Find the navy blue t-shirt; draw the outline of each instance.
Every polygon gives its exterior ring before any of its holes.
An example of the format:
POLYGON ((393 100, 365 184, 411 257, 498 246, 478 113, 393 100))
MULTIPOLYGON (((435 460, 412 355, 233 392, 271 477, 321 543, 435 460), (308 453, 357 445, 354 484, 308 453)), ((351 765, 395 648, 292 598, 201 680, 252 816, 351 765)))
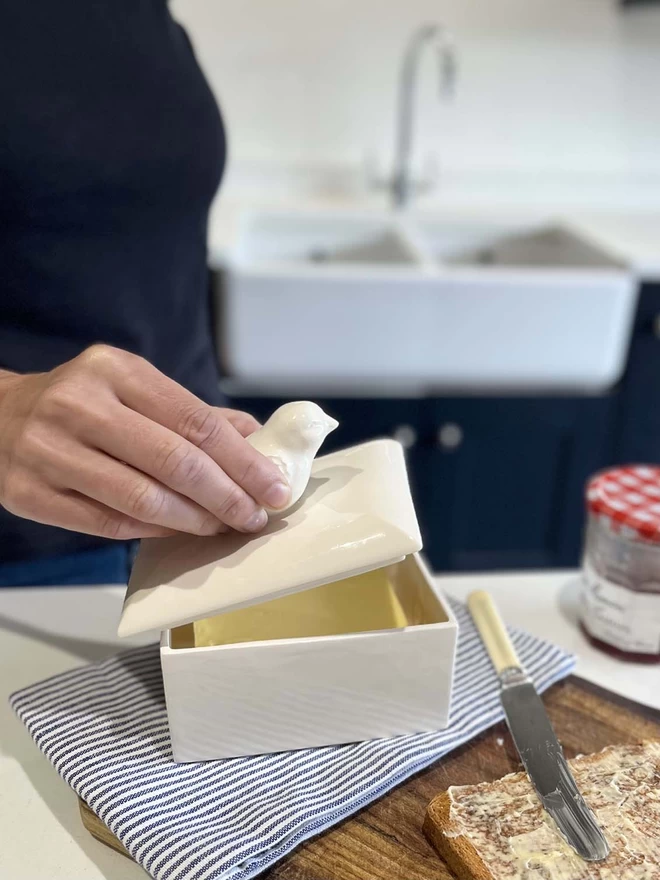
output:
MULTIPOLYGON (((206 245, 208 211, 224 166, 225 140, 220 114, 184 31, 170 16, 165 0, 0 0, 0 367, 18 372, 46 371, 72 358, 94 342, 104 342, 135 352, 209 402, 219 403, 218 371, 213 342, 206 245)), ((89 549, 106 541, 18 519, 0 507, 0 562, 89 549)))

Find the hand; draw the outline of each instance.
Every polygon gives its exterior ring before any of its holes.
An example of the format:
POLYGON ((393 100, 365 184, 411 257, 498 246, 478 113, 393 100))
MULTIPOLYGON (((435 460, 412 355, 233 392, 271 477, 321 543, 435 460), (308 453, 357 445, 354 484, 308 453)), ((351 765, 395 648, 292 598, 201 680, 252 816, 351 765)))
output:
POLYGON ((209 406, 136 355, 98 344, 71 361, 47 373, 20 375, 0 372, 0 503, 14 514, 51 525, 116 539, 131 539, 183 532, 207 536, 231 528, 246 532, 260 531, 268 520, 262 505, 277 508, 286 506, 291 492, 276 466, 250 446, 244 439, 260 425, 248 414, 209 406))

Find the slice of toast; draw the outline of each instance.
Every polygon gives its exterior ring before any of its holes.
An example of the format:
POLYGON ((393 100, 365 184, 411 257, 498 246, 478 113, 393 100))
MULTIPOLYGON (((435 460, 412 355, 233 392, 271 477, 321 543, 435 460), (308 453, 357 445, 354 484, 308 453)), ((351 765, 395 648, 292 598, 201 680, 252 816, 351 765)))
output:
POLYGON ((451 788, 434 799, 428 808, 424 829, 428 838, 459 880, 660 880, 660 742, 645 742, 640 744, 608 747, 600 753, 579 757, 569 762, 578 787, 603 828, 611 848, 610 856, 602 862, 585 862, 565 842, 551 817, 544 811, 527 775, 523 773, 510 774, 495 782, 451 788))

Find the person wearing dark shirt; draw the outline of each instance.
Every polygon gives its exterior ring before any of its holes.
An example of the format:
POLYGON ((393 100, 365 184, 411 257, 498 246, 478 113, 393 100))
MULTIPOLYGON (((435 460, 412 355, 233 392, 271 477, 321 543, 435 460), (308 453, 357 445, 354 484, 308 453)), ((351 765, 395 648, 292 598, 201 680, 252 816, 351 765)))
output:
POLYGON ((209 206, 219 184, 225 159, 225 137, 220 114, 184 30, 172 18, 164 0, 30 0, 0 0, 0 584, 125 581, 131 543, 140 537, 175 533, 212 534, 227 528, 258 531, 267 521, 263 505, 278 507, 287 502, 289 491, 274 465, 254 451, 244 438, 258 425, 249 415, 223 409, 212 332, 206 241, 209 206))

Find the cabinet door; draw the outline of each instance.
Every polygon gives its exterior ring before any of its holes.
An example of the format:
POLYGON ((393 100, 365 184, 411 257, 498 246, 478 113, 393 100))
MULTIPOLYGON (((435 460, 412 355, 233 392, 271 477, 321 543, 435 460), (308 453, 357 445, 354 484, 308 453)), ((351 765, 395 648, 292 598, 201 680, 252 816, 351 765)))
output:
POLYGON ((619 417, 618 457, 621 463, 660 463, 660 284, 643 284, 632 337, 628 364, 621 390, 621 403, 619 417))
POLYGON ((613 401, 609 398, 526 399, 514 398, 492 399, 474 398, 436 400, 434 435, 425 438, 420 455, 420 490, 425 517, 426 551, 434 568, 441 570, 486 570, 569 566, 578 564, 583 517, 583 487, 589 475, 611 461, 613 401))

